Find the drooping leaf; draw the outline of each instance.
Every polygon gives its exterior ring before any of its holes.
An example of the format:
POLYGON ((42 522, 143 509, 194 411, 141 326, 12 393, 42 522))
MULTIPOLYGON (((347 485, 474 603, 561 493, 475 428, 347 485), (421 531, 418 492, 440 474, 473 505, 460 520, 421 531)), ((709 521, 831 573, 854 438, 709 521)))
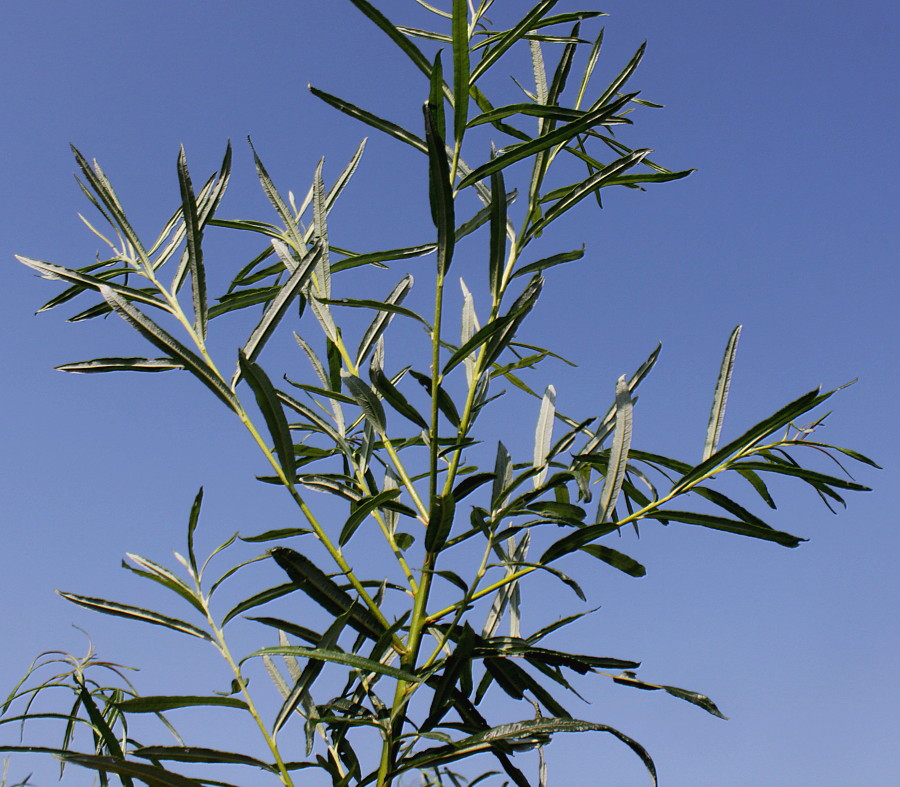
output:
POLYGON ((723 719, 728 719, 707 696, 691 691, 671 686, 650 684, 639 680, 630 672, 626 672, 613 678, 616 683, 630 686, 644 690, 663 690, 670 694, 700 707, 713 715, 723 719))
POLYGON ((396 387, 380 368, 370 370, 370 376, 375 389, 392 408, 422 429, 428 429, 429 425, 425 419, 396 387))
POLYGON ((254 393, 257 403, 265 419, 282 471, 288 480, 293 479, 295 472, 295 457, 292 440, 286 417, 277 393, 268 377, 261 367, 246 356, 243 350, 239 350, 239 365, 242 376, 254 393))
MULTIPOLYGON (((25 256, 15 255, 18 261, 38 272, 43 278, 68 282, 100 292, 104 286, 114 291, 127 300, 134 300, 160 309, 168 312, 168 306, 163 302, 141 290, 123 285, 104 277, 96 276, 25 256)), ((129 269, 123 269, 121 273, 126 273, 129 269)))
POLYGON ((220 626, 224 627, 228 622, 244 612, 266 603, 270 601, 284 596, 297 590, 296 583, 290 582, 271 588, 259 592, 240 602, 231 609, 222 619, 220 626))
POLYGON ((805 394, 781 408, 773 414, 759 422, 737 438, 713 453, 707 459, 696 466, 679 479, 673 490, 677 492, 687 488, 716 468, 738 451, 745 451, 756 445, 760 440, 785 426, 796 418, 813 409, 831 396, 834 391, 822 394, 816 389, 805 394))
MULTIPOLYGON (((66 763, 70 763, 96 771, 115 773, 128 780, 126 784, 130 783, 130 777, 134 777, 153 787, 204 787, 204 782, 189 778, 153 765, 148 765, 114 757, 66 753, 58 756, 66 763)), ((227 783, 219 781, 220 787, 233 787, 227 783)))
POLYGON ((446 745, 425 750, 402 759, 395 770, 399 773, 414 768, 432 767, 466 757, 481 751, 489 750, 493 744, 500 742, 536 745, 554 734, 564 732, 586 732, 593 731, 609 733, 624 743, 635 752, 644 764, 651 776, 653 784, 657 784, 656 768, 648 753, 634 740, 608 725, 599 724, 568 718, 542 718, 497 726, 446 745))
POLYGON ((729 518, 693 512, 677 511, 666 509, 660 509, 646 513, 646 518, 656 519, 666 522, 672 521, 703 526, 709 528, 774 542, 787 547, 797 547, 805 539, 767 527, 762 527, 757 524, 729 518))
POLYGON ((632 558, 616 550, 597 544, 588 544, 579 548, 580 550, 629 575, 635 577, 641 577, 647 574, 644 566, 632 558))
POLYGON ((369 610, 361 606, 347 593, 305 556, 293 550, 283 547, 276 547, 269 552, 278 564, 298 586, 305 593, 332 615, 338 616, 352 609, 348 624, 360 633, 372 639, 378 640, 385 628, 369 610))
POLYGON ((389 489, 380 492, 366 499, 361 500, 354 508, 341 530, 338 542, 340 546, 345 545, 367 517, 387 502, 396 499, 400 493, 399 489, 389 489))

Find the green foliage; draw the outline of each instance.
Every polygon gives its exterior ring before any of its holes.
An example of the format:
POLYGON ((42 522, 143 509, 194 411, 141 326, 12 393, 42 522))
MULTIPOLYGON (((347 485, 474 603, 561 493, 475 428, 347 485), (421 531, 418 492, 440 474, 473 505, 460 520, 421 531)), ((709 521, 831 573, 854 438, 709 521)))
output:
MULTIPOLYGON (((365 0, 351 0, 423 73, 424 127, 422 135, 315 87, 311 92, 342 113, 419 151, 427 177, 434 240, 386 250, 349 251, 333 243, 327 220, 360 161, 363 145, 330 187, 319 165, 302 205, 283 197, 254 150, 258 179, 276 214, 275 223, 218 217, 232 165, 229 148, 219 171, 195 191, 183 149, 176 160, 181 202, 154 242, 139 237, 103 170, 75 151, 84 191, 106 223, 109 258, 77 270, 21 256, 23 264, 68 287, 42 308, 56 308, 84 295, 90 302, 70 320, 117 314, 164 356, 141 358, 99 358, 58 367, 76 373, 183 370, 193 375, 240 420, 271 469, 261 480, 281 486, 296 504, 301 525, 241 535, 242 541, 272 545, 253 561, 271 561, 283 571, 283 584, 255 590, 223 615, 212 612, 212 595, 247 562, 238 562, 210 581, 211 559, 200 564, 193 548, 203 493, 190 510, 186 556, 173 569, 131 554, 125 568, 187 601, 189 621, 111 600, 60 593, 78 606, 206 640, 216 648, 233 673, 230 695, 141 696, 116 664, 58 654, 43 655, 9 696, 0 725, 54 719, 64 727, 58 747, 0 746, 0 750, 55 753, 63 763, 95 770, 102 784, 197 785, 226 783, 176 771, 182 764, 235 766, 235 778, 298 784, 303 769, 320 769, 336 785, 396 785, 414 771, 425 785, 476 785, 496 776, 519 786, 535 783, 514 761, 516 752, 535 750, 541 755, 537 782, 546 783, 543 749, 557 733, 600 732, 615 736, 641 759, 655 784, 657 771, 647 751, 625 734, 598 721, 574 719, 557 696, 575 692, 566 676, 601 673, 620 686, 661 691, 722 717, 716 705, 703 694, 636 678, 637 661, 545 649, 540 642, 584 615, 576 613, 531 632, 522 631, 521 583, 537 572, 547 573, 585 599, 581 585, 561 570, 575 551, 636 578, 647 573, 642 564, 603 542, 624 527, 650 521, 690 524, 796 547, 803 539, 778 530, 713 485, 723 474, 744 478, 750 495, 775 508, 767 482, 775 474, 809 485, 829 505, 863 485, 804 465, 809 454, 874 463, 856 452, 819 443, 812 434, 823 417, 811 414, 835 393, 811 391, 719 447, 739 328, 727 342, 699 464, 671 458, 631 445, 637 388, 656 362, 659 347, 634 374, 612 385, 606 414, 572 417, 557 410, 554 385, 537 395, 522 377, 555 353, 516 340, 553 267, 582 259, 585 250, 531 252, 559 217, 613 187, 635 189, 688 176, 651 162, 648 149, 631 149, 612 134, 643 101, 625 87, 640 61, 643 46, 608 85, 593 86, 603 31, 588 41, 581 33, 598 12, 552 14, 556 0, 541 0, 509 29, 494 29, 485 15, 493 2, 454 0, 448 12, 433 8, 437 31, 398 27, 365 0), (251 717, 268 754, 220 751, 180 738, 167 715, 195 705, 251 717), (392 271, 387 263, 434 254, 434 311, 427 316, 403 305, 413 277, 392 278, 384 300, 341 297, 341 284, 362 265, 392 271), (478 429, 503 387, 541 402, 531 456, 515 459, 501 442, 486 460, 478 429), (210 301, 203 249, 207 233, 236 231, 258 235, 265 246, 235 274, 224 295, 210 301), (460 338, 446 330, 445 288, 458 240, 482 235, 485 290, 477 299, 465 284, 460 338), (502 60, 521 45, 530 50, 535 84, 524 102, 495 106, 482 89, 502 60), (310 368, 303 380, 290 379, 264 359, 268 340, 287 325, 299 326, 296 339, 310 368), (258 311, 234 357, 214 360, 207 341, 220 317, 258 311), (289 594, 330 621, 323 631, 264 613, 263 607, 289 594), (234 657, 225 634, 246 619, 277 642, 234 657), (149 714, 175 736, 175 745, 142 745, 128 732, 131 718, 149 714), (245 669, 262 662, 282 703, 274 717, 259 706, 273 686, 250 686, 245 669), (448 768, 449 762, 485 753, 494 768, 471 780, 448 768), (56 714, 32 710, 37 695, 66 691, 72 704, 56 714), (307 500, 308 491, 325 492, 347 512, 335 523, 307 500), (487 694, 526 703, 524 714, 497 719, 487 694), (384 577, 349 557, 379 550, 394 566, 384 577), (402 367, 388 364, 386 347, 399 347, 402 367), (499 146, 479 157, 487 129, 499 146), (303 729, 303 736, 279 737, 287 726, 303 729)), ((232 536, 209 557, 228 553, 232 536)))

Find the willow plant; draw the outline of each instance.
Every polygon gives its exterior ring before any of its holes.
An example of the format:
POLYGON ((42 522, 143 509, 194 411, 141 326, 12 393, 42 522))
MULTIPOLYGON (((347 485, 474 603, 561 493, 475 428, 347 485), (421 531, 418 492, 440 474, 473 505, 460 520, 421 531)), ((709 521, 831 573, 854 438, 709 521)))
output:
POLYGON ((721 717, 713 701, 694 691, 644 681, 634 660, 560 651, 544 643, 587 613, 577 611, 526 631, 520 590, 527 579, 548 574, 583 599, 587 593, 563 570, 576 552, 614 571, 642 577, 645 567, 608 543, 626 527, 648 522, 694 525, 795 547, 804 539, 779 530, 715 487, 720 475, 746 481, 746 494, 774 509, 767 478, 784 476, 809 486, 828 504, 843 504, 841 493, 866 487, 807 465, 808 457, 847 458, 873 464, 861 454, 815 440, 816 409, 835 392, 809 391, 722 446, 720 437, 740 327, 729 338, 715 387, 703 454, 693 463, 631 445, 636 390, 655 364, 659 348, 631 375, 618 378, 606 413, 573 417, 556 410, 554 386, 528 384, 553 352, 518 338, 552 268, 584 258, 584 249, 542 249, 556 220, 609 189, 634 189, 686 177, 651 161, 649 149, 628 147, 614 133, 644 101, 627 88, 644 48, 601 90, 593 84, 603 36, 582 37, 600 12, 554 13, 555 0, 541 0, 510 28, 494 29, 487 15, 493 0, 454 0, 448 12, 430 6, 437 32, 395 25, 366 0, 350 0, 422 73, 423 131, 406 128, 315 87, 315 97, 421 154, 433 223, 412 246, 352 252, 329 235, 328 218, 358 165, 364 145, 328 187, 320 163, 302 202, 281 194, 254 149, 258 179, 277 217, 273 222, 219 218, 231 166, 230 147, 219 171, 195 191, 183 149, 177 159, 180 204, 155 240, 140 238, 104 171, 75 150, 82 188, 108 227, 94 230, 111 251, 81 269, 19 257, 42 276, 68 285, 42 308, 56 308, 84 295, 90 302, 70 319, 78 322, 114 313, 163 354, 159 357, 99 358, 58 367, 75 373, 187 371, 241 422, 270 469, 260 479, 284 488, 300 518, 293 527, 244 533, 242 541, 267 545, 264 554, 213 572, 236 539, 226 541, 203 563, 194 550, 203 491, 190 509, 186 553, 174 568, 131 554, 125 567, 180 597, 190 609, 184 620, 126 603, 60 592, 77 605, 208 641, 231 669, 231 694, 143 697, 118 664, 53 652, 40 657, 3 706, 5 724, 55 718, 63 727, 58 746, 7 745, 3 751, 43 751, 127 785, 221 785, 221 766, 234 766, 239 783, 305 784, 309 768, 323 770, 333 785, 473 784, 495 779, 522 786, 547 783, 543 748, 559 732, 598 732, 613 735, 640 757, 655 784, 656 766, 640 743, 599 720, 577 719, 558 696, 575 692, 570 676, 598 673, 627 688, 660 690, 721 717), (179 707, 248 714, 264 748, 224 751, 206 747, 195 730, 183 739, 175 730, 179 707), (533 397, 538 414, 531 455, 514 457, 501 441, 486 451, 480 429, 503 395, 533 397), (259 235, 261 252, 239 268, 224 296, 209 299, 203 241, 210 232, 259 235), (522 45, 530 51, 534 83, 517 103, 495 105, 483 91, 502 60, 522 45), (213 596, 245 566, 262 560, 276 563, 284 581, 255 591, 223 613, 213 596), (213 321, 257 312, 235 357, 214 358, 207 341, 213 321), (392 278, 382 300, 345 297, 341 290, 364 265, 392 278), (435 297, 429 314, 403 306, 414 277, 392 272, 412 258, 435 297), (299 351, 287 370, 265 365, 267 343, 280 330, 293 330, 299 351), (234 653, 227 637, 235 624, 256 626, 262 646, 244 656, 234 653), (37 712, 34 700, 52 689, 75 695, 60 713, 37 712), (475 779, 455 773, 450 764, 477 754, 491 761, 475 779), (484 239, 480 261, 453 262, 457 242, 484 239), (158 718, 170 742, 144 739, 147 716, 158 718), (248 670, 261 660, 272 681, 249 685, 248 670), (446 289, 459 280, 464 296, 459 318, 446 289), (294 620, 263 608, 287 596, 294 620), (331 620, 321 631, 308 627, 311 607, 331 620), (314 503, 313 490, 331 498, 324 508, 314 503), (343 521, 334 522, 335 501, 344 508, 343 521))

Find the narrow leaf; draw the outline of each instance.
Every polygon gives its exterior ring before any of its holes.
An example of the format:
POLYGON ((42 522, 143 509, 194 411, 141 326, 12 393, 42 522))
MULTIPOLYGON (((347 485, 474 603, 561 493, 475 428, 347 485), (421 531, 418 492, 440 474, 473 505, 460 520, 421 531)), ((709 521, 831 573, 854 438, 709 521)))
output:
POLYGON ((189 623, 145 609, 97 598, 85 597, 60 591, 55 591, 63 598, 88 609, 110 615, 123 617, 138 621, 162 626, 170 629, 212 641, 211 636, 201 629, 189 623))
POLYGON ((726 346, 715 389, 702 458, 705 461, 716 451, 723 423, 738 341, 743 326, 739 325, 733 329, 726 346))
POLYGON ((384 633, 384 627, 368 609, 359 606, 346 591, 341 588, 306 557, 288 548, 276 547, 269 552, 278 564, 298 586, 305 593, 332 615, 338 616, 352 609, 349 625, 362 634, 376 641, 384 633))
POLYGON ((188 169, 184 147, 181 145, 177 166, 182 202, 182 214, 184 222, 188 268, 191 275, 192 294, 194 313, 194 328, 201 339, 206 339, 208 311, 205 271, 202 250, 203 230, 198 214, 197 203, 188 169))
POLYGON ((275 389, 268 377, 260 366, 247 358, 243 351, 239 349, 239 363, 242 376, 253 391, 258 405, 265 419, 282 471, 288 480, 293 479, 295 472, 295 457, 292 438, 285 414, 275 389))
POLYGON ((453 191, 450 179, 450 171, 443 134, 436 121, 434 105, 426 103, 423 108, 425 119, 427 149, 429 160, 429 197, 432 219, 437 230, 437 267, 439 276, 444 276, 449 268, 452 260, 455 242, 455 225, 453 191))
POLYGON ((245 701, 234 697, 215 696, 147 696, 137 697, 116 703, 116 707, 127 713, 156 713, 188 707, 208 706, 227 707, 248 710, 248 706, 245 701))
POLYGON ((74 373, 102 373, 116 371, 157 372, 184 369, 183 365, 168 358, 158 358, 154 359, 135 357, 110 357, 66 364, 55 367, 56 370, 74 373))
POLYGON ((332 95, 310 85, 309 89, 311 93, 333 107, 346 114, 413 147, 422 152, 427 152, 426 142, 419 137, 400 126, 377 116, 345 100, 332 95))
POLYGON ((558 144, 564 144, 580 134, 598 125, 608 124, 615 119, 615 113, 621 109, 631 100, 632 96, 624 96, 610 104, 588 113, 578 120, 566 124, 533 140, 512 146, 500 155, 474 170, 459 183, 457 188, 460 190, 480 180, 494 172, 503 169, 516 162, 546 150, 558 144))
POLYGON ((624 375, 619 378, 616 387, 616 424, 613 436, 613 444, 610 450, 609 462, 603 489, 601 493, 597 516, 598 524, 606 521, 615 507, 624 479, 631 442, 632 430, 632 416, 633 404, 626 379, 624 375))
POLYGON ((117 292, 103 284, 99 290, 108 304, 127 322, 153 344, 178 360, 232 410, 236 410, 236 402, 233 393, 215 371, 208 366, 205 361, 174 338, 148 317, 129 303, 117 292))

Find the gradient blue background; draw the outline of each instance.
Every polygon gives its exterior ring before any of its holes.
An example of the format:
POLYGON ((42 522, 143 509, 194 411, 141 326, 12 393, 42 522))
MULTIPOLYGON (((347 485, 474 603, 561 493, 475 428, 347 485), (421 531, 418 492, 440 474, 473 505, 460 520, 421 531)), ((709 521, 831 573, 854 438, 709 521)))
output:
MULTIPOLYGON (((667 787, 842 787, 898 784, 898 524, 893 492, 898 486, 898 309, 897 5, 889 2, 628 3, 612 0, 601 74, 611 77, 645 38, 649 50, 633 84, 667 109, 640 112, 626 142, 656 148, 655 158, 673 169, 697 167, 691 178, 641 194, 611 193, 602 214, 585 207, 562 226, 561 249, 588 244, 588 260, 553 275, 528 334, 583 362, 579 370, 548 366, 562 410, 591 413, 606 408, 616 376, 632 371, 660 339, 665 351, 636 411, 635 446, 697 458, 722 347, 734 323, 745 324, 726 425, 727 437, 813 386, 860 382, 840 395, 821 438, 867 452, 886 468, 858 473, 876 492, 851 496, 850 508, 835 518, 807 491, 787 489, 772 524, 811 540, 796 551, 698 529, 648 526, 621 546, 649 567, 641 581, 598 570, 590 601, 603 608, 576 632, 579 649, 643 661, 642 677, 706 692, 732 720, 724 722, 672 698, 594 682, 579 683, 593 705, 572 707, 576 715, 617 726, 650 748, 667 787)), ((196 181, 216 167, 229 137, 236 145, 235 178, 221 215, 268 218, 244 140, 249 134, 279 185, 303 193, 321 154, 332 179, 368 130, 317 102, 304 88, 308 82, 418 127, 422 76, 347 2, 10 2, 0 7, 0 213, 4 356, 0 530, 3 555, 0 684, 11 687, 37 652, 53 648, 81 652, 85 640, 70 622, 89 630, 102 657, 146 667, 136 680, 144 692, 223 690, 229 678, 202 644, 79 611, 52 594, 53 587, 151 605, 160 599, 117 567, 126 550, 162 561, 182 544, 186 513, 198 486, 205 485, 204 548, 238 529, 252 533, 292 521, 288 505, 252 479, 262 469, 239 427, 186 375, 76 377, 51 371, 55 364, 105 355, 142 353, 142 345, 114 320, 66 326, 58 313, 31 315, 55 290, 12 260, 15 252, 78 267, 91 261, 98 246, 75 215, 89 210, 73 180, 69 142, 101 161, 139 225, 152 235, 178 203, 175 156, 184 142, 196 181)), ((423 176, 415 155, 373 135, 359 175, 336 212, 331 239, 339 245, 379 248, 421 240, 404 228, 427 222, 423 176)), ((561 740, 550 749, 550 784, 645 785, 641 764, 621 744, 588 736, 561 740)), ((397 23, 422 21, 412 0, 385 0, 380 5, 397 23)), ((525 401, 509 419, 526 444, 537 407, 525 401)), ((47 764, 13 760, 11 778, 36 769, 35 784, 53 783, 47 764)), ((223 244, 206 264, 231 271, 245 259, 223 244)), ((570 610, 534 608, 534 626, 570 610)), ((89 773, 66 772, 65 784, 88 784, 89 773)))

